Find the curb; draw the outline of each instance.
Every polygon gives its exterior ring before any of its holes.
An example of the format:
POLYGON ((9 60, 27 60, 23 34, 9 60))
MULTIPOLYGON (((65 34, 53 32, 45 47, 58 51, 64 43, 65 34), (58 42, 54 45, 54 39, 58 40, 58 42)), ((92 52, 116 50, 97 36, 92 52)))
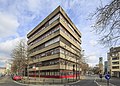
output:
POLYGON ((24 85, 29 86, 29 84, 25 84, 17 82, 18 81, 12 81, 15 83, 20 85, 24 85))
MULTIPOLYGON (((96 80, 95 78, 94 82, 99 86, 107 86, 105 85, 100 85, 96 80)), ((116 86, 116 85, 109 83, 110 86, 116 86)))
POLYGON ((68 83, 68 85, 73 84, 74 84, 80 81, 79 79, 78 81, 74 82, 68 83))
POLYGON ((15 83, 20 85, 29 86, 65 86, 63 85, 51 85, 47 84, 43 85, 39 84, 38 85, 30 84, 26 84, 20 83, 16 81, 12 81, 15 83))
MULTIPOLYGON (((39 85, 31 84, 24 84, 13 80, 13 82, 20 85, 29 86, 65 86, 66 84, 57 84, 58 85, 52 84, 53 85, 47 84, 42 84, 44 85, 38 84, 39 85)), ((67 84, 67 85, 69 85, 77 83, 82 80, 77 80, 79 81, 68 83, 67 84)))

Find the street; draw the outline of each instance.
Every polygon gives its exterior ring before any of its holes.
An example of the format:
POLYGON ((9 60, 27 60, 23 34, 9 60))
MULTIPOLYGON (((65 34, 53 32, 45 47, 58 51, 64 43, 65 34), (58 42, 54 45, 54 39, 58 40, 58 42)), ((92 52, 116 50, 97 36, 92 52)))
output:
MULTIPOLYGON (((94 81, 94 79, 98 76, 86 76, 86 79, 85 80, 81 80, 77 82, 71 83, 64 86, 90 86, 88 85, 93 86, 97 86, 97 85, 94 81)), ((11 78, 6 76, 7 77, 0 78, 0 86, 26 86, 24 85, 20 85, 14 82, 11 78)), ((51 86, 52 86, 52 85, 51 84, 51 86)))
MULTIPOLYGON (((68 85, 64 85, 65 86, 99 86, 95 83, 95 79, 98 80, 100 80, 98 76, 97 75, 93 75, 91 76, 86 76, 86 79, 75 82, 67 84, 68 85)), ((10 77, 6 76, 4 77, 0 77, 0 86, 24 86, 26 85, 19 84, 12 80, 10 77)), ((118 78, 111 78, 110 81, 111 84, 115 86, 120 86, 120 79, 118 78)), ((104 79, 101 81, 105 82, 107 80, 104 79)), ((45 86, 49 86, 49 85, 43 85, 45 86)), ((30 85, 28 86, 32 86, 34 85, 30 85)), ((59 86, 59 85, 55 85, 55 86, 59 86)), ((53 86, 51 84, 50 86, 53 86)), ((60 86, 64 86, 62 85, 60 85, 60 86)), ((40 86, 42 86, 41 84, 40 86)), ((38 86, 38 85, 37 84, 37 86, 38 86)))
MULTIPOLYGON (((95 79, 98 80, 99 80, 101 79, 97 76, 99 75, 93 75, 91 76, 86 76, 86 79, 85 80, 81 80, 77 82, 66 85, 67 86, 98 86, 96 82, 95 84, 95 79)), ((111 85, 109 86, 113 85, 111 86, 120 86, 120 79, 118 78, 114 78, 113 76, 110 80, 111 85)), ((107 82, 106 81, 106 80, 103 76, 103 78, 99 85, 103 86, 102 85, 103 82, 103 84, 107 82)), ((108 84, 104 84, 106 85, 108 84)))
POLYGON ((97 78, 99 77, 97 75, 93 75, 91 76, 86 76, 86 79, 85 80, 81 80, 77 82, 72 84, 68 84, 67 86, 99 86, 93 81, 97 78))
POLYGON ((99 86, 93 81, 95 80, 82 80, 78 82, 73 84, 65 85, 68 86, 99 86))
POLYGON ((114 84, 116 86, 120 86, 120 78, 114 78, 114 77, 110 79, 110 83, 114 84))
POLYGON ((24 85, 20 85, 14 82, 10 77, 6 76, 4 77, 0 77, 0 86, 26 86, 24 85))

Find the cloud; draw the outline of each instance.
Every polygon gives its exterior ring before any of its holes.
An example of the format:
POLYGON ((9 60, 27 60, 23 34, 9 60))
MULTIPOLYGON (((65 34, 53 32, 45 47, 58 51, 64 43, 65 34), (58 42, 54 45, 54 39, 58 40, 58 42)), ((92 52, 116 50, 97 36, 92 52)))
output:
POLYGON ((99 60, 98 56, 97 56, 99 52, 97 51, 95 52, 89 52, 89 54, 84 56, 84 57, 89 65, 92 66, 96 66, 94 65, 98 64, 98 60, 99 60))
POLYGON ((34 11, 35 11, 41 8, 41 6, 40 6, 42 3, 41 4, 39 0, 27 0, 27 5, 29 9, 29 10, 34 11))
MULTIPOLYGON (((14 47, 17 42, 15 42, 21 38, 19 37, 27 36, 25 35, 38 24, 48 15, 58 6, 60 5, 63 8, 75 25, 77 25, 79 29, 82 33, 82 45, 85 50, 90 55, 92 54, 88 52, 92 52, 98 49, 95 45, 98 43, 95 41, 96 37, 94 37, 94 34, 90 33, 90 27, 92 22, 88 21, 87 20, 88 15, 93 12, 98 5, 99 5, 100 1, 94 0, 92 2, 89 0, 68 0, 70 1, 64 0, 21 0, 15 0, 11 1, 7 0, 0 0, 0 52, 0 56, 6 59, 6 58, 10 57, 10 53, 11 51, 14 47), (9 37, 10 38, 10 36, 14 36, 12 39, 7 39, 3 41, 1 38, 5 37, 9 37), (18 38, 15 37, 17 36, 18 38)), ((96 62, 98 55, 98 53, 97 53, 87 58, 89 59, 89 63, 91 64, 96 62)), ((108 0, 104 1, 107 2, 108 0)))
POLYGON ((5 63, 6 62, 8 58, 4 56, 1 56, 0 59, 0 63, 5 63))
POLYGON ((1 42, 0 45, 0 52, 7 53, 5 54, 10 53, 11 50, 14 49, 14 48, 20 40, 21 39, 23 38, 20 37, 12 40, 8 40, 4 42, 1 42))
MULTIPOLYGON (((18 37, 18 38, 10 40, 8 40, 4 42, 0 42, 0 64, 3 64, 4 63, 5 64, 6 61, 12 58, 10 56, 12 50, 13 50, 20 40, 24 38, 22 37, 18 37)), ((2 65, 2 66, 3 66, 3 65, 2 65)))
POLYGON ((18 21, 17 20, 14 16, 4 13, 0 12, 0 37, 5 37, 13 35, 17 35, 16 31, 19 25, 18 21))
POLYGON ((97 45, 97 41, 93 40, 90 40, 89 43, 93 46, 97 45))

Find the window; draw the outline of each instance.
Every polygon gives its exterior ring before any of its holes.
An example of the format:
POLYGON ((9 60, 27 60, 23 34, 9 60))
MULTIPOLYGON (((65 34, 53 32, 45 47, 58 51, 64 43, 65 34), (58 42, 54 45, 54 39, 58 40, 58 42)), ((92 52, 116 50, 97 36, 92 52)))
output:
POLYGON ((113 69, 119 69, 119 66, 112 66, 113 69))
POLYGON ((64 49, 60 48, 60 53, 64 53, 64 49))
POLYGON ((45 43, 45 47, 50 45, 60 40, 60 37, 56 37, 58 38, 55 38, 45 43))
POLYGON ((72 28, 70 24, 67 24, 70 29, 75 33, 73 28, 72 28))
POLYGON ((112 64, 119 64, 119 61, 115 62, 112 62, 112 64))
POLYGON ((45 56, 45 53, 42 53, 41 56, 45 56))
POLYGON ((59 13, 58 15, 57 15, 49 21, 49 25, 50 24, 52 23, 60 17, 59 13))
POLYGON ((48 51, 46 52, 46 56, 48 56, 52 54, 50 53, 52 52, 48 51))
POLYGON ((54 54, 53 50, 51 50, 51 54, 54 54))

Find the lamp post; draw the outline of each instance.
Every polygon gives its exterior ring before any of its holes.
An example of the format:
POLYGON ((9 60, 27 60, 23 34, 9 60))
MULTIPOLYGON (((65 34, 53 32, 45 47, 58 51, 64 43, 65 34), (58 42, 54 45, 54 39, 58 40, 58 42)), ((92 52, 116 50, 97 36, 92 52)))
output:
MULTIPOLYGON (((36 66, 35 71, 39 70, 38 66, 37 68, 36 66)), ((37 79, 38 72, 37 74, 36 72, 36 77, 35 78, 37 79)))
POLYGON ((34 64, 33 68, 34 72, 34 76, 36 80, 36 66, 34 64))
POLYGON ((29 58, 27 57, 24 59, 26 60, 27 68, 27 79, 29 82, 29 58))

